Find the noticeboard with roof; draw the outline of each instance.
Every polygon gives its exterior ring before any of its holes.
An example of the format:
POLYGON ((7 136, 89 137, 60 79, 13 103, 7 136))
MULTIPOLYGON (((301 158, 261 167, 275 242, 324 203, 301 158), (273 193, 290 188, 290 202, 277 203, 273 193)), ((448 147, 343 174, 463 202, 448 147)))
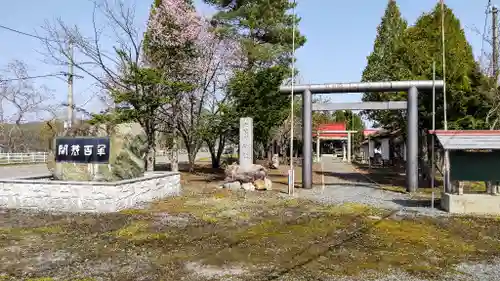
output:
POLYGON ((450 130, 446 131, 442 130, 438 130, 433 132, 436 136, 443 149, 449 151, 450 167, 450 180, 455 181, 500 181, 500 131, 478 130, 468 130, 460 131, 450 130))

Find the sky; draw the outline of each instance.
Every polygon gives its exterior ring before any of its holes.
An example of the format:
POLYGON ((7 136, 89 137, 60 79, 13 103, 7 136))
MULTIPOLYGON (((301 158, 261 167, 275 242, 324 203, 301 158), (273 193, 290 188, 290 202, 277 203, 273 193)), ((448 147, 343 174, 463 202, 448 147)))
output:
MULTIPOLYGON (((300 30, 307 38, 307 44, 296 52, 298 67, 302 83, 356 82, 360 80, 362 72, 366 64, 366 58, 372 50, 377 28, 389 0, 370 0, 352 1, 330 0, 297 0, 298 4, 296 12, 302 19, 299 25, 300 30)), ((93 33, 92 20, 92 2, 88 0, 25 0, 23 1, 5 1, 0 12, 0 24, 15 29, 44 36, 44 31, 41 27, 45 22, 60 18, 68 24, 77 26, 90 37, 93 33)), ((4 69, 6 64, 14 60, 21 60, 29 66, 30 75, 43 75, 67 70, 55 65, 44 62, 43 47, 39 40, 0 29, 0 69, 4 69)), ((446 3, 460 20, 463 28, 476 56, 479 56, 482 45, 482 38, 474 29, 483 30, 487 0, 447 0, 446 3)), ((103 106, 98 99, 92 98, 97 89, 92 86, 93 82, 89 76, 74 80, 75 105, 84 107, 90 111, 96 111, 103 106)), ((398 0, 398 4, 405 19, 412 25, 422 13, 432 10, 439 0, 398 0)), ((33 81, 38 85, 45 85, 54 91, 54 103, 64 102, 68 93, 66 81, 56 78, 44 78, 33 81)), ((144 28, 152 0, 129 0, 135 7, 136 24, 144 28)), ((332 101, 359 101, 362 94, 338 94, 329 96, 332 101)), ((196 0, 197 8, 205 15, 213 14, 213 9, 196 0)), ((113 40, 107 40, 104 47, 111 51, 113 45, 113 40)), ((500 5, 500 0, 493 0, 492 3, 500 5)))

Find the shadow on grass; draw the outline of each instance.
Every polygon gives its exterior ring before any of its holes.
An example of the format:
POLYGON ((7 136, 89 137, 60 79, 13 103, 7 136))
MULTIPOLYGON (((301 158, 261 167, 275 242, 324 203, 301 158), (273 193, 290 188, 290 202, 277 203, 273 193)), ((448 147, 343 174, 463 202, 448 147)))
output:
MULTIPOLYGON (((325 183, 324 186, 326 188, 345 187, 355 187, 374 188, 378 188, 373 183, 369 182, 350 182, 346 183, 325 183)), ((322 185, 317 185, 319 189, 320 187, 321 189, 322 185)))
MULTIPOLYGON (((403 170, 402 173, 398 168, 384 167, 375 167, 369 168, 368 166, 355 164, 354 166, 361 172, 347 172, 345 173, 333 171, 318 171, 314 172, 321 175, 333 177, 347 181, 355 183, 375 183, 382 186, 398 186, 402 187, 406 186, 406 176, 403 170)), ((419 188, 427 188, 429 187, 427 182, 419 179, 419 188)), ((435 178, 435 186, 440 186, 443 184, 441 180, 435 178)))
MULTIPOLYGON (((198 164, 195 165, 192 171, 190 171, 190 165, 187 163, 179 163, 179 172, 190 173, 194 175, 202 176, 202 178, 195 178, 191 179, 191 182, 201 182, 222 181, 225 177, 223 168, 211 168, 210 164, 206 165, 202 165, 198 164)), ((156 171, 171 171, 171 164, 158 164, 154 167, 156 171)))
MULTIPOLYGON (((319 175, 322 175, 326 177, 333 177, 346 181, 348 181, 354 184, 359 183, 374 184, 362 174, 361 173, 349 172, 345 173, 332 171, 316 171, 315 173, 319 175)), ((366 176, 370 177, 370 174, 366 176)))
MULTIPOLYGON (((428 208, 432 207, 432 200, 430 199, 416 199, 402 200, 396 199, 391 201, 405 208, 419 208, 417 207, 424 208, 428 208)), ((435 199, 434 202, 434 206, 439 208, 440 204, 440 199, 435 199)))

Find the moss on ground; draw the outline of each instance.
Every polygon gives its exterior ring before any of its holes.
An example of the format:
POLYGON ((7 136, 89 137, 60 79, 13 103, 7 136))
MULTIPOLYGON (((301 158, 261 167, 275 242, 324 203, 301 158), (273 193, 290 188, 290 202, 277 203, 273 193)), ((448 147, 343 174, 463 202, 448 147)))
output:
MULTIPOLYGON (((340 276, 360 274, 368 270, 385 271, 392 269, 403 270, 413 275, 432 278, 443 271, 452 271, 455 264, 467 261, 484 261, 500 255, 500 220, 496 218, 455 217, 451 218, 400 218, 387 211, 359 204, 321 205, 302 199, 283 199, 278 191, 247 193, 185 185, 186 195, 156 202, 145 210, 126 210, 116 214, 96 215, 52 216, 13 211, 6 211, 0 214, 0 272, 5 272, 7 280, 45 280, 40 278, 50 276, 56 280, 83 280, 89 278, 112 280, 136 280, 141 277, 151 280, 180 280, 194 274, 184 267, 191 262, 218 268, 234 264, 242 265, 250 273, 241 280, 261 280, 263 275, 287 274, 312 280, 326 274, 340 276)), ((204 280, 202 276, 195 280, 204 280)))

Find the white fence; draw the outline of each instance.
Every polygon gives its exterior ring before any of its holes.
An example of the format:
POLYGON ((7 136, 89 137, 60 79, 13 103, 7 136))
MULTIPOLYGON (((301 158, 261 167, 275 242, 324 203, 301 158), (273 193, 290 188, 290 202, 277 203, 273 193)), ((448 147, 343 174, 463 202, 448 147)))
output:
MULTIPOLYGON (((48 158, 48 152, 33 152, 31 153, 0 153, 0 165, 28 164, 42 163, 46 163, 48 158)), ((161 150, 157 152, 157 156, 168 156, 168 151, 161 150)), ((184 149, 179 150, 179 154, 185 154, 188 152, 184 149)), ((207 149, 200 149, 200 152, 205 152, 203 151, 207 149)))
POLYGON ((32 153, 0 153, 0 165, 23 164, 45 163, 47 161, 48 157, 48 153, 44 152, 34 152, 32 153))

